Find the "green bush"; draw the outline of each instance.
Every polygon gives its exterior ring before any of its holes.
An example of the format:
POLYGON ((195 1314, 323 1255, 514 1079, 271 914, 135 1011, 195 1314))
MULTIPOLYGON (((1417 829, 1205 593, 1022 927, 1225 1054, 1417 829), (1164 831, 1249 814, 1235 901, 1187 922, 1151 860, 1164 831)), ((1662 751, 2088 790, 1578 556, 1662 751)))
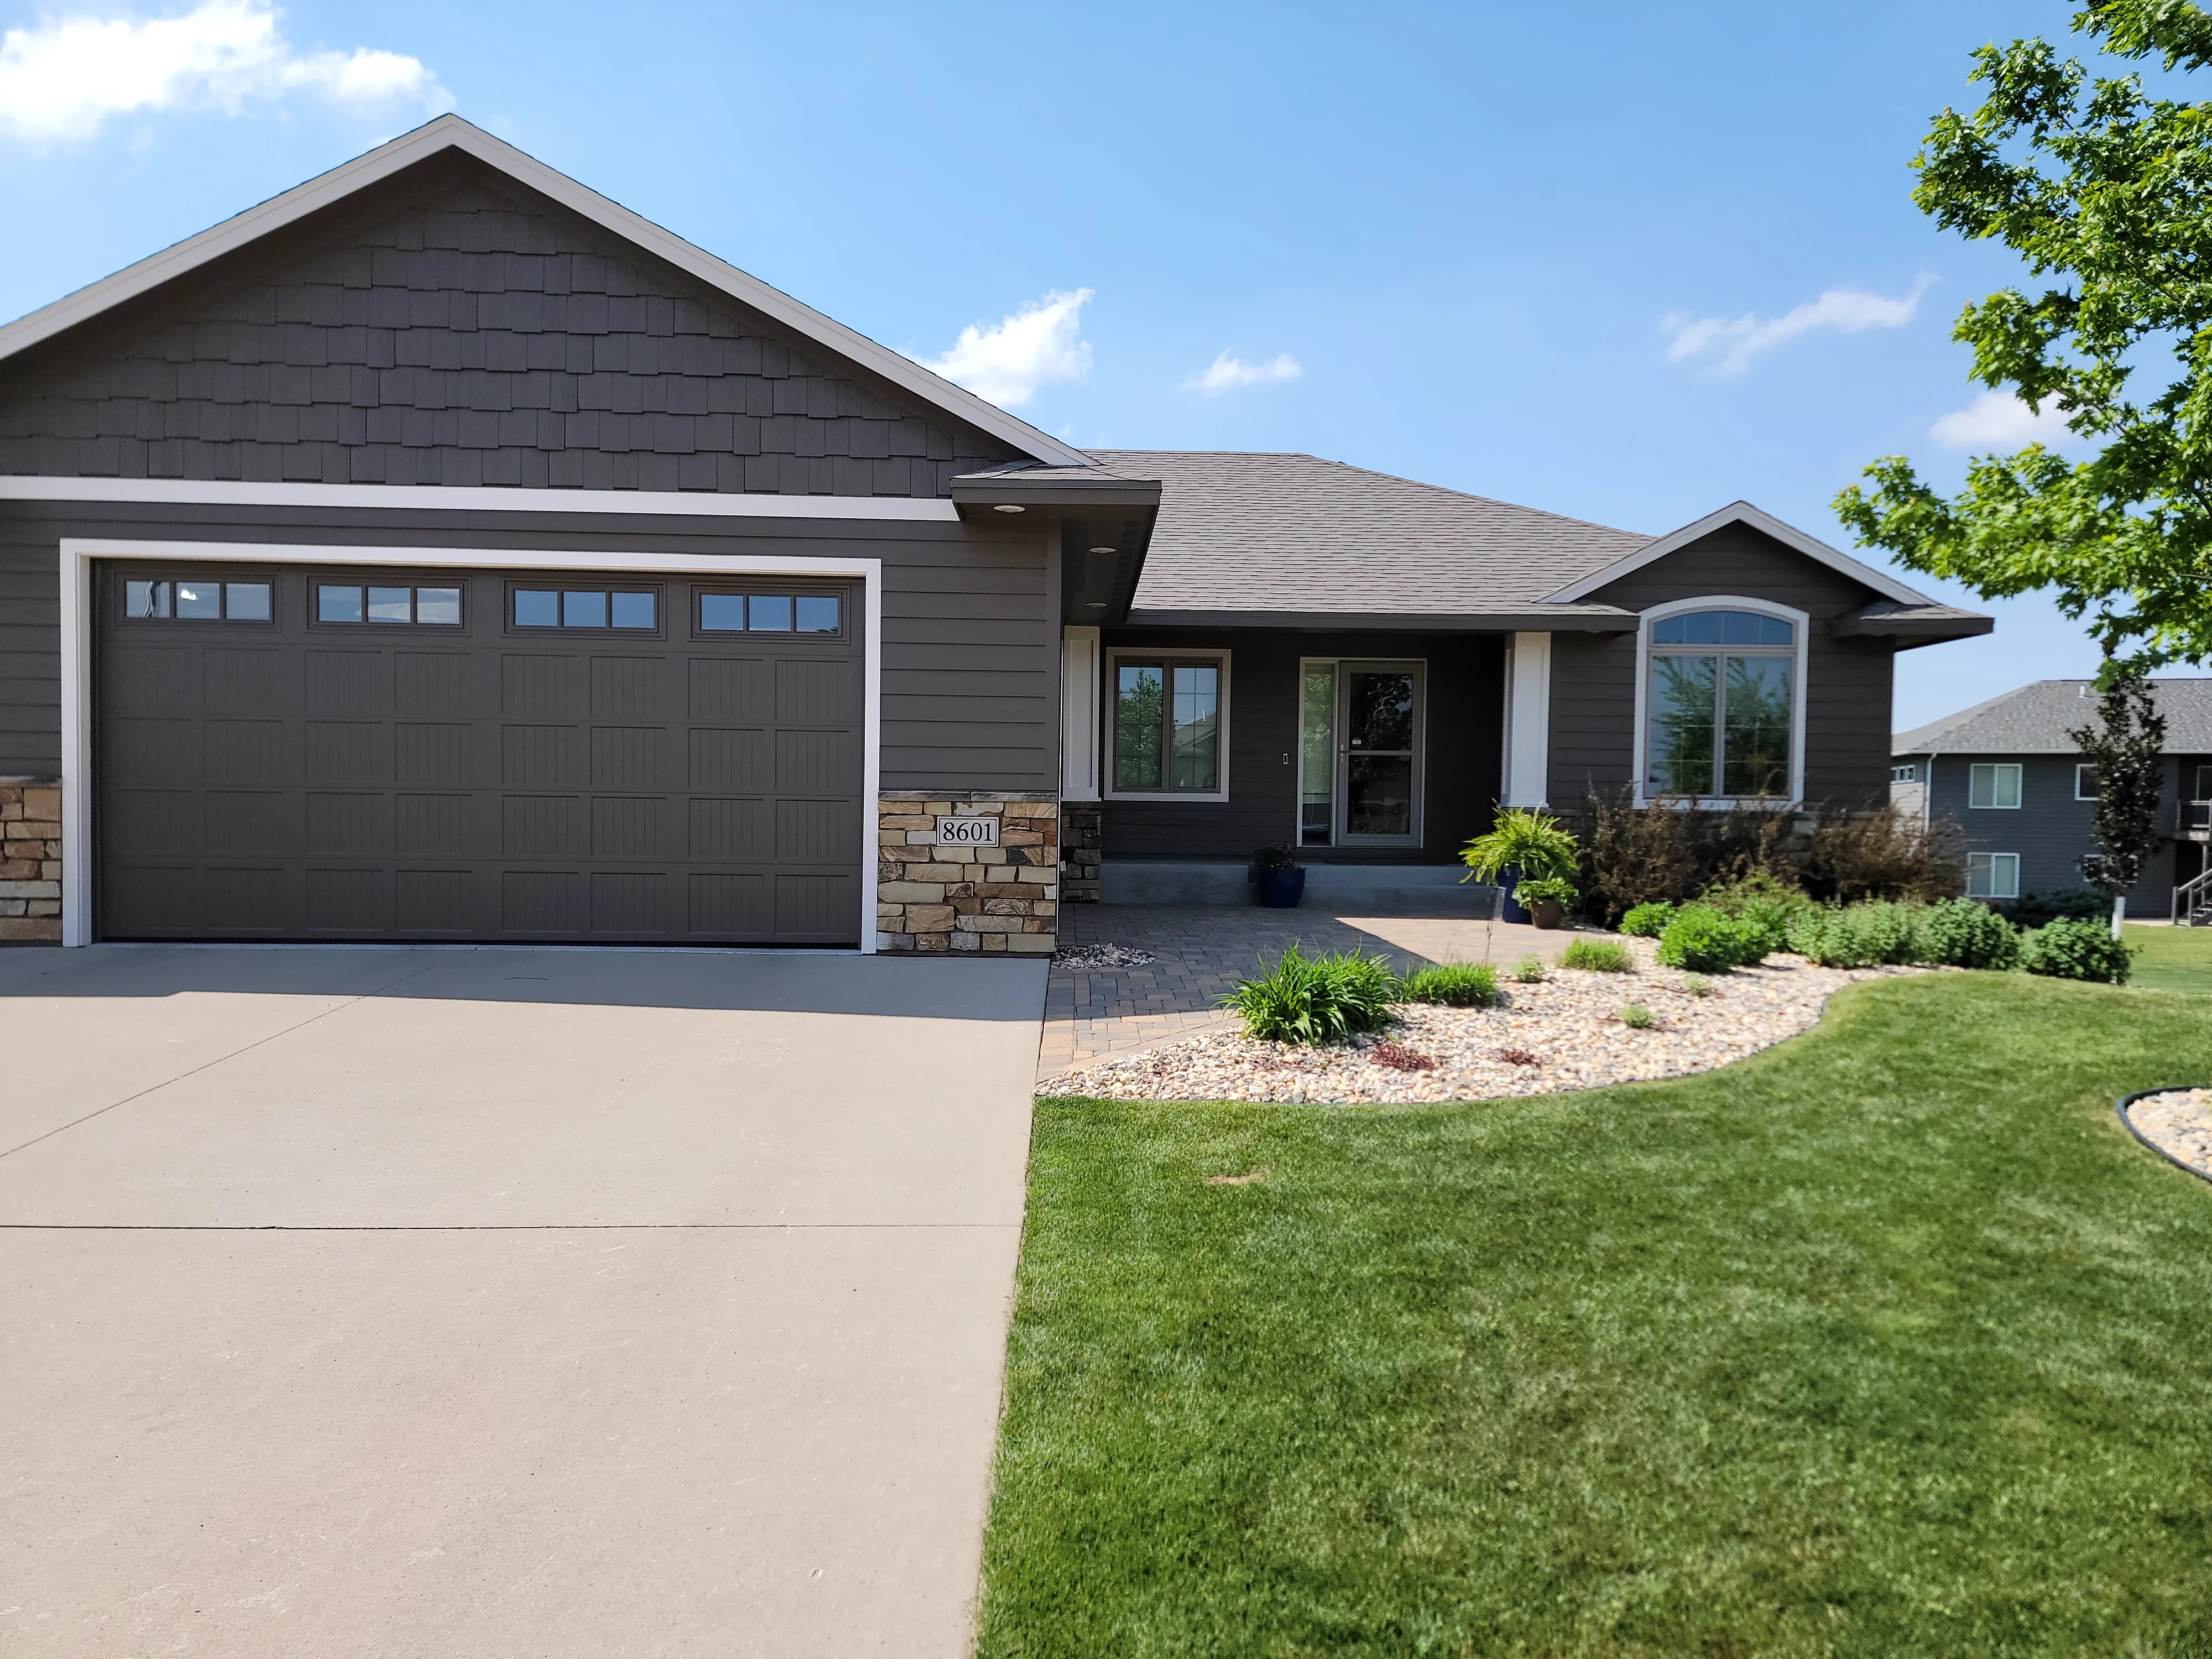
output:
POLYGON ((1905 902, 1872 902, 1837 908, 1814 910, 1800 917, 1791 929, 1789 944, 1792 950, 1824 967, 1847 969, 1911 963, 1924 960, 1919 931, 1926 907, 1905 902))
POLYGON ((2033 891, 2011 902, 2007 908, 2009 917, 2021 930, 2038 928, 2056 919, 2094 919, 2109 916, 2112 907, 2111 899, 2095 889, 2079 884, 2039 891, 2033 891))
POLYGON ((1631 908, 1621 918, 1618 930, 1624 934, 1656 939, 1661 935, 1677 913, 1677 907, 1670 901, 1657 901, 1641 903, 1631 908))
POLYGON ((1345 951, 1309 959, 1294 944, 1257 977, 1246 980, 1221 1000, 1243 1016, 1247 1035, 1255 1038, 1311 1044, 1341 1041, 1351 1035, 1382 1029, 1395 1022, 1390 1007, 1401 987, 1386 958, 1345 951))
POLYGON ((1749 922, 1759 929, 1767 952, 1788 950, 1790 929, 1798 921, 1820 908, 1802 890, 1763 870, 1756 869, 1708 888, 1696 902, 1731 917, 1749 922))
POLYGON ((1544 902, 1557 903, 1565 909, 1573 907, 1577 900, 1577 890, 1572 880, 1564 877, 1546 877, 1522 880, 1516 884, 1513 894, 1514 899, 1526 908, 1544 902))
POLYGON ((1648 1009, 1640 1005, 1630 1004, 1623 1006, 1619 1012, 1618 1017, 1623 1025, 1637 1030, 1647 1030, 1652 1028, 1654 1018, 1648 1009))
POLYGON ((2131 969, 2131 952, 2127 945, 2112 939, 2108 922, 2063 916, 2026 934, 2020 943, 2020 965, 2033 975, 2118 984, 2126 982, 2131 969))
POLYGON ((1569 944, 1560 960, 1561 967, 1598 972, 1625 973, 1633 971, 1634 963, 1627 949, 1617 941, 1610 939, 1577 939, 1569 944))
POLYGON ((1482 1007, 1495 1005, 1503 996, 1495 967, 1489 963, 1447 963, 1429 964, 1419 968, 1404 980, 1400 994, 1404 1001, 1443 1006, 1482 1007))
POLYGON ((1768 953, 1763 930, 1753 922, 1729 916, 1705 906, 1694 904, 1682 908, 1661 934, 1656 955, 1662 964, 1698 973, 1724 972, 1735 967, 1756 963, 1768 953))
POLYGON ((1986 905, 1969 898, 1954 898, 1931 907, 1920 920, 1917 961, 1973 969, 2007 969, 2017 964, 2020 946, 2019 935, 2009 921, 1986 905))

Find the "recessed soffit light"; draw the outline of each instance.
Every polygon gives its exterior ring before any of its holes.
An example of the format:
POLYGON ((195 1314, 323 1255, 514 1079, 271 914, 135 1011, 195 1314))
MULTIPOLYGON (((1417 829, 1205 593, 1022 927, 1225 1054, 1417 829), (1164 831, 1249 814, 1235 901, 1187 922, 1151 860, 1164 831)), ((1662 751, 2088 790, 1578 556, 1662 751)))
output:
POLYGON ((1091 547, 1087 551, 1092 556, 1110 556, 1117 554, 1119 550, 1117 547, 1108 545, 1091 547))
POLYGON ((1024 506, 1011 503, 995 503, 994 510, 1003 514, 1018 514, 1025 511, 1024 506))

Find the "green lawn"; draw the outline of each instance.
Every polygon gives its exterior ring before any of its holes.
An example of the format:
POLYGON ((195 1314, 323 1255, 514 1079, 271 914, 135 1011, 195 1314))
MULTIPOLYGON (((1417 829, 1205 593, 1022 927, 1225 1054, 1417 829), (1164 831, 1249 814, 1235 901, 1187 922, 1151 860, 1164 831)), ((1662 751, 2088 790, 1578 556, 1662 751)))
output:
POLYGON ((2138 1659, 2212 1655, 2212 1188, 2137 1148, 2112 1119, 2117 1092, 2212 1074, 2212 1004, 2167 994, 1966 974, 1867 983, 1844 993, 1816 1033, 1705 1078, 1494 1105, 1376 1109, 1043 1103, 1039 1109, 978 1649, 995 1656, 1389 1655, 2089 1655, 2138 1659))
POLYGON ((2126 942, 2138 950, 2131 975, 2132 983, 2154 989, 2212 994, 2212 928, 2131 926, 2125 929, 2126 942))

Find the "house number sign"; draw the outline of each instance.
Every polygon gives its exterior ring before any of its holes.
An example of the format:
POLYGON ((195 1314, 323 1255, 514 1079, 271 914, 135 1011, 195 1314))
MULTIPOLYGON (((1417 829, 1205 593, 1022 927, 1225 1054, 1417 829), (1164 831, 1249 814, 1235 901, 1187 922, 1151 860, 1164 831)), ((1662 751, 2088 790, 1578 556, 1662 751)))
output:
POLYGON ((939 846, 995 847, 999 845, 1000 822, 997 817, 939 817, 936 820, 936 842, 939 846))

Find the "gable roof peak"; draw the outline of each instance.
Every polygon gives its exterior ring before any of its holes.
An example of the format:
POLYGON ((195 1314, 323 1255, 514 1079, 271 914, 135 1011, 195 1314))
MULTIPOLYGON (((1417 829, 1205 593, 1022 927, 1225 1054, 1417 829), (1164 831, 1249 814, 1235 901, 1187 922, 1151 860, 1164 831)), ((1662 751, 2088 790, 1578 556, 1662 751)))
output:
POLYGON ((1088 465, 1089 456, 568 177, 456 114, 447 113, 236 216, 0 327, 0 362, 442 152, 459 151, 677 268, 823 349, 847 359, 943 411, 1051 465, 1088 465))
POLYGON ((1742 499, 1739 500, 1656 540, 1617 563, 1583 577, 1550 596, 1552 602, 1566 603, 1585 599, 1594 592, 1716 532, 1739 524, 1760 532, 1803 556, 1838 572, 1897 604, 1917 607, 1933 605, 1935 601, 1879 569, 1854 558, 1742 499))

